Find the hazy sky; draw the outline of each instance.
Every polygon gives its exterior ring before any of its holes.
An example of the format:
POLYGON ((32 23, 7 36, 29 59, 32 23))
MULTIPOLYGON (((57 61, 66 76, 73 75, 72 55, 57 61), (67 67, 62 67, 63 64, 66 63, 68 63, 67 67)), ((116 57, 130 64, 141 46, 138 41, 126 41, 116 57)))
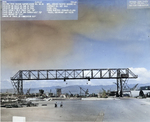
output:
MULTIPOLYGON (((11 84, 10 79, 18 70, 27 69, 40 69, 73 68, 119 68, 130 68, 139 78, 135 80, 129 81, 130 84, 139 83, 150 83, 150 9, 127 9, 127 0, 79 0, 79 10, 78 20, 64 20, 54 21, 50 20, 44 21, 3 21, 1 25, 2 25, 2 71, 1 88, 12 88, 11 84)), ((37 81, 25 81, 24 84, 25 87, 34 87, 45 86, 64 85, 63 81, 41 81, 37 83, 37 81)), ((112 80, 108 81, 102 80, 93 80, 89 83, 92 85, 104 85, 113 84, 112 80)), ((68 85, 79 84, 86 84, 86 80, 82 81, 68 81, 68 85)))

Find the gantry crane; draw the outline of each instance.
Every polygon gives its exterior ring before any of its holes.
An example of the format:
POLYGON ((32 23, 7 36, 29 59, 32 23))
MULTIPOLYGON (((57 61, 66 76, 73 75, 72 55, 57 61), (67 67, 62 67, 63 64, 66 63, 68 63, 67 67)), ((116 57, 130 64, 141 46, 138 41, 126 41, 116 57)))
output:
POLYGON ((79 85, 80 91, 80 97, 81 95, 81 89, 85 94, 85 96, 89 94, 88 89, 86 91, 81 87, 79 85))
POLYGON ((26 93, 26 95, 30 95, 30 88, 29 88, 26 93))
POLYGON ((73 79, 76 80, 81 80, 86 79, 89 81, 92 79, 116 79, 117 81, 116 86, 117 84, 117 91, 116 95, 117 97, 120 96, 122 97, 123 87, 123 85, 126 81, 126 79, 133 79, 139 77, 133 73, 129 68, 112 68, 110 69, 59 69, 41 70, 20 70, 12 77, 11 78, 11 82, 14 88, 14 89, 17 93, 18 94, 23 94, 23 80, 60 80, 64 80, 64 81, 73 79))

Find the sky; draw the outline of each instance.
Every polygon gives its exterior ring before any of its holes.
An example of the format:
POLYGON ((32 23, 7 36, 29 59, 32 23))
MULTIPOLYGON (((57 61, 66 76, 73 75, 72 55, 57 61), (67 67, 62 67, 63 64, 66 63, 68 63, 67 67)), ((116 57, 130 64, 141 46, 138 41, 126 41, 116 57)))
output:
MULTIPOLYGON (((130 79, 128 83, 132 84, 141 83, 141 84, 150 83, 150 14, 150 9, 127 9, 127 1, 125 0, 79 0, 78 7, 78 20, 53 20, 39 21, 1 21, 1 36, 2 34, 1 43, 1 59, 2 57, 1 64, 1 88, 7 89, 12 87, 11 83, 10 78, 16 74, 18 70, 39 69, 74 69, 105 68, 130 68, 138 77, 137 79, 131 80, 130 79)), ((24 87, 43 87, 59 85, 65 85, 63 81, 24 81, 24 87)), ((91 80, 88 85, 111 85, 115 81, 109 80, 91 80)), ((87 80, 79 81, 71 80, 73 81, 68 81, 68 85, 82 85, 87 83, 87 80)))

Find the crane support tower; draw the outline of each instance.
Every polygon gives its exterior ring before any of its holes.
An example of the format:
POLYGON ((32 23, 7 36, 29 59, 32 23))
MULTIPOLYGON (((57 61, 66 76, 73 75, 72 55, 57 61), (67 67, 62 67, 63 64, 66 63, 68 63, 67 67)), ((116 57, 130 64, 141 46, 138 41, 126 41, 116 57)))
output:
POLYGON ((126 81, 126 79, 134 79, 139 77, 133 73, 129 68, 112 68, 110 69, 59 69, 41 70, 19 70, 14 76, 10 78, 15 91, 18 94, 23 94, 23 80, 65 80, 63 81, 69 80, 73 80, 86 79, 89 81, 92 79, 116 79, 117 81, 117 92, 116 96, 118 97, 118 96, 122 97, 123 85, 126 81))

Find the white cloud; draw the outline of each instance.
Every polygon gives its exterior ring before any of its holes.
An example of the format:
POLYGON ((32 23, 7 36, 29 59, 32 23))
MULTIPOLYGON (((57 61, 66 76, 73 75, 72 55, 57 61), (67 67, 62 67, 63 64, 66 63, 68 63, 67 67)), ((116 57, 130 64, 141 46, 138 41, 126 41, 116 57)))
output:
POLYGON ((142 67, 140 68, 132 68, 131 66, 130 70, 136 75, 138 75, 138 78, 134 80, 139 81, 137 82, 141 84, 150 83, 150 70, 146 70, 148 69, 142 67))

